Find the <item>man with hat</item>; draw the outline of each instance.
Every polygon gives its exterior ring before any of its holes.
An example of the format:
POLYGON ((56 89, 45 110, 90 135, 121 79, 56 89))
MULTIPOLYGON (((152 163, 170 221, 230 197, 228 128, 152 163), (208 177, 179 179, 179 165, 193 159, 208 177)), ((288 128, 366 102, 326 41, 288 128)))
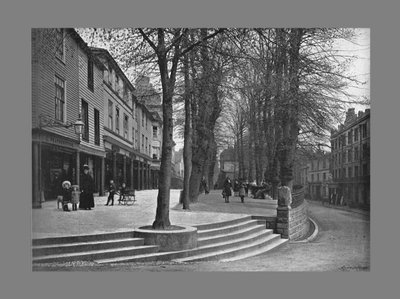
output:
POLYGON ((63 202, 62 200, 63 206, 63 211, 70 211, 68 208, 68 203, 71 202, 71 182, 66 180, 62 182, 62 190, 63 202))
POLYGON ((94 195, 93 197, 94 189, 94 181, 90 174, 89 173, 89 166, 85 164, 83 168, 84 173, 81 178, 81 187, 80 202, 79 207, 80 209, 91 210, 94 206, 94 195))

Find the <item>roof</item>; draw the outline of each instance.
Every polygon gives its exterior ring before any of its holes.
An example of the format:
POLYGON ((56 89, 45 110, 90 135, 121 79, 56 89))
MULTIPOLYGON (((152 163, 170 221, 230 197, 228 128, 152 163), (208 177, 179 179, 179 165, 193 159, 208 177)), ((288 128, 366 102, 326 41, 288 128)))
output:
POLYGON ((104 57, 108 62, 112 64, 113 67, 117 72, 123 79, 131 88, 132 90, 136 90, 132 83, 131 82, 126 76, 124 72, 123 72, 118 64, 109 52, 105 49, 104 48, 90 47, 90 49, 94 54, 95 55, 99 57, 104 57))

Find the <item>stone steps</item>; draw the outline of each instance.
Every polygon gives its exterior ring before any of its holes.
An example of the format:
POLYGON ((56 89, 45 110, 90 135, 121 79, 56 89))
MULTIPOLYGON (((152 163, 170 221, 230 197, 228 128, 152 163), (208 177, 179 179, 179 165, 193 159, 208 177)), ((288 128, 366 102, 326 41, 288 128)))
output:
POLYGON ((176 251, 160 252, 158 245, 144 245, 144 238, 133 238, 133 231, 127 232, 108 233, 96 235, 85 235, 38 239, 32 241, 33 263, 68 262, 82 260, 95 262, 100 264, 109 263, 116 263, 161 261, 190 262, 217 260, 231 260, 240 259, 260 254, 285 244, 288 240, 282 238, 277 234, 273 234, 272 230, 266 228, 265 220, 253 219, 250 215, 236 219, 222 222, 197 225, 197 248, 176 251))

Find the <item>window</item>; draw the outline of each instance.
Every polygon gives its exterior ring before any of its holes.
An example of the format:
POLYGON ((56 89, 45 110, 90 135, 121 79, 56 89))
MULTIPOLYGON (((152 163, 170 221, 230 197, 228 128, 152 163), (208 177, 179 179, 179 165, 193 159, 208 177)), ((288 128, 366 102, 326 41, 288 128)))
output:
POLYGON ((145 115, 144 111, 142 109, 142 127, 144 127, 145 115))
POLYGON ((112 84, 112 73, 113 71, 110 67, 108 74, 108 82, 111 86, 112 84))
POLYGON ((65 97, 65 81, 56 76, 55 79, 55 119, 63 122, 64 121, 64 117, 65 97))
POLYGON ((351 150, 348 150, 347 155, 348 158, 348 162, 351 162, 352 160, 352 154, 351 150))
POLYGON ((353 140, 352 131, 351 129, 348 133, 348 144, 351 144, 353 140))
POLYGON ((323 173, 323 181, 326 181, 326 173, 323 173))
POLYGON ((344 147, 346 144, 346 135, 344 135, 346 134, 342 135, 342 142, 344 143, 342 143, 344 147))
POLYGON ((342 163, 346 163, 346 152, 343 152, 342 159, 342 163))
POLYGON ((359 149, 360 148, 356 147, 354 149, 354 160, 357 161, 358 161, 359 157, 359 149))
POLYGON ((359 176, 359 167, 357 166, 355 166, 354 176, 357 177, 359 176))
POLYGON ((311 174, 311 182, 315 181, 314 180, 314 174, 311 174))
POLYGON ((368 160, 369 158, 369 149, 368 144, 364 143, 363 145, 362 152, 363 160, 368 160))
POLYGON ((360 129, 356 128, 354 130, 354 140, 355 142, 359 140, 358 139, 359 130, 360 129))
POLYGON ((347 177, 347 168, 343 168, 342 171, 342 175, 344 178, 347 177))
POLYGON ((125 113, 124 115, 124 138, 127 139, 128 139, 128 117, 125 113))
POLYGON ((100 115, 99 110, 95 109, 94 110, 94 142, 96 145, 100 145, 100 115))
POLYGON ((107 127, 111 130, 113 130, 113 104, 111 100, 109 100, 108 103, 108 120, 107 127))
POLYGON ((317 182, 321 181, 320 180, 320 174, 318 172, 317 177, 317 182))
POLYGON ((148 147, 148 137, 145 137, 145 149, 147 153, 148 147))
POLYGON ((65 45, 64 38, 64 29, 62 28, 56 28, 56 57, 64 61, 64 49, 65 45))
POLYGON ((142 141, 141 139, 142 143, 141 145, 142 151, 143 153, 144 151, 144 136, 142 133, 142 141))
POLYGON ((323 169, 327 168, 326 167, 326 159, 324 159, 323 162, 323 169))
POLYGON ((115 127, 116 131, 119 135, 120 130, 119 132, 119 108, 116 108, 116 112, 115 127))
POLYGON ((353 177, 352 172, 352 167, 349 167, 348 170, 348 176, 349 178, 353 177))
POLYGON ((153 138, 156 139, 158 134, 157 130, 158 130, 157 126, 153 126, 153 138))
POLYGON ((85 124, 84 129, 82 136, 82 139, 88 141, 89 141, 89 117, 88 104, 86 101, 82 100, 81 103, 81 108, 82 120, 84 123, 85 124))
POLYGON ((88 89, 91 90, 93 93, 94 89, 94 69, 93 58, 89 56, 88 59, 87 69, 87 73, 88 79, 87 77, 88 89))
POLYGON ((362 137, 365 138, 367 137, 367 124, 363 124, 362 127, 362 137))

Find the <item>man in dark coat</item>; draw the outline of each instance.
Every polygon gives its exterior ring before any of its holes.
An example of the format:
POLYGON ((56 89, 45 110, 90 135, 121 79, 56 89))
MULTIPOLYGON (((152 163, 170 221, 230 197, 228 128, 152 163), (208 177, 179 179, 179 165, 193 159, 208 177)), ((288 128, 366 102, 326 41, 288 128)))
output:
POLYGON ((113 180, 110 180, 109 190, 109 194, 108 199, 106 205, 107 206, 108 206, 110 202, 112 206, 113 204, 114 206, 114 197, 116 190, 116 188, 113 180))
POLYGON ((90 174, 89 173, 89 166, 85 164, 83 168, 84 172, 84 173, 81 178, 81 187, 80 202, 79 207, 80 209, 91 210, 94 206, 94 199, 93 195, 94 189, 94 181, 90 174))

